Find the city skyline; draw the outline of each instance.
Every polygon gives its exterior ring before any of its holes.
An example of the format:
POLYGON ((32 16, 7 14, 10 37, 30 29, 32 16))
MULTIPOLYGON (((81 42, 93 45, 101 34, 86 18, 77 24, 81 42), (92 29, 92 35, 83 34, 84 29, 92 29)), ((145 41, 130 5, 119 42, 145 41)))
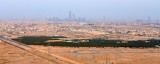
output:
POLYGON ((86 0, 76 0, 78 1, 70 0, 49 0, 40 0, 42 1, 37 0, 31 1, 33 0, 26 0, 28 1, 22 0, 16 0, 8 1, 10 0, 0 1, 0 10, 1 8, 0 14, 0 18, 7 18, 11 19, 18 18, 42 18, 42 19, 46 18, 50 18, 57 17, 63 19, 69 18, 68 17, 68 11, 72 11, 76 17, 77 18, 81 17, 79 18, 96 19, 104 19, 104 15, 105 17, 105 19, 118 20, 124 20, 122 19, 129 20, 133 20, 138 19, 147 20, 149 16, 150 18, 150 20, 159 20, 160 18, 158 13, 160 10, 159 6, 158 6, 160 3, 160 1, 156 0, 140 0, 142 1, 136 0, 129 0, 131 1, 125 0, 118 0, 120 1, 115 0, 109 1, 111 0, 93 0, 95 1, 90 0, 84 1, 86 0))

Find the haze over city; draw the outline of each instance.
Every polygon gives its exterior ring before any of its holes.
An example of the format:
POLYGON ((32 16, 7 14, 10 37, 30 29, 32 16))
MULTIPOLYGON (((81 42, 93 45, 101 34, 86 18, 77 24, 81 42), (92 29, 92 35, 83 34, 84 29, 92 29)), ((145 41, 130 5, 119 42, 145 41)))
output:
POLYGON ((0 64, 160 64, 160 18, 159 14, 160 8, 160 0, 1 0, 0 3, 0 64))
POLYGON ((0 19, 8 18, 11 19, 31 18, 39 18, 43 19, 55 17, 62 18, 68 18, 68 14, 70 10, 74 13, 75 17, 78 17, 90 19, 102 19, 104 16, 109 19, 114 20, 133 20, 138 19, 147 20, 149 16, 153 20, 159 20, 160 18, 159 14, 160 8, 160 1, 158 0, 11 0, 13 1, 7 0, 1 0, 0 3, 0 19))

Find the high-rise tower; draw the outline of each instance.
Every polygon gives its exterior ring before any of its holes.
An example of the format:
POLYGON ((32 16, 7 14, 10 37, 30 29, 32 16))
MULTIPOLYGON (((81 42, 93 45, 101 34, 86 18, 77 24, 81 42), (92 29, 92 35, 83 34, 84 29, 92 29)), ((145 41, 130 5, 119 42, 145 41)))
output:
POLYGON ((106 21, 106 17, 104 15, 103 17, 103 21, 105 22, 106 21))
POLYGON ((72 18, 72 13, 70 9, 69 14, 69 19, 71 22, 72 18))
POLYGON ((148 23, 151 23, 151 17, 149 15, 148 19, 148 23))

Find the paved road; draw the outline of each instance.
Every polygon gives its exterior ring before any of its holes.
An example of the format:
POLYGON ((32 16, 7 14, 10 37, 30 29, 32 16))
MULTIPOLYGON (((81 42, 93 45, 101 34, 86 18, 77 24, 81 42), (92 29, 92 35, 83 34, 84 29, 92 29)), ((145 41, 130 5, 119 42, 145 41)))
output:
POLYGON ((60 56, 53 54, 51 54, 45 51, 33 48, 29 46, 16 41, 10 40, 12 39, 5 38, 1 36, 0 35, 0 40, 1 40, 6 43, 21 49, 26 51, 41 58, 45 59, 53 63, 54 64, 65 64, 63 63, 68 64, 81 64, 79 63, 74 61, 60 56))

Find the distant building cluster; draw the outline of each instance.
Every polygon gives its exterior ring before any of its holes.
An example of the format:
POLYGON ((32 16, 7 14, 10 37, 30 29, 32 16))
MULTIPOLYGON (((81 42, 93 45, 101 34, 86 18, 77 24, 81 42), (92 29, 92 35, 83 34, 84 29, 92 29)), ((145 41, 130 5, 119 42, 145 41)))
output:
POLYGON ((49 18, 48 21, 86 21, 86 19, 85 18, 77 17, 76 16, 76 15, 71 12, 73 11, 69 11, 69 15, 68 18, 62 19, 57 17, 49 18))
POLYGON ((135 40, 152 39, 160 39, 160 28, 159 24, 151 23, 117 23, 99 22, 53 22, 55 23, 41 22, 34 23, 26 22, 14 22, 16 23, 8 22, 0 22, 0 27, 1 27, 0 31, 0 35, 5 36, 11 37, 14 36, 29 35, 33 34, 31 35, 61 35, 66 36, 70 38, 78 38, 80 39, 85 38, 83 39, 92 38, 111 39, 115 39, 130 40, 135 40))

